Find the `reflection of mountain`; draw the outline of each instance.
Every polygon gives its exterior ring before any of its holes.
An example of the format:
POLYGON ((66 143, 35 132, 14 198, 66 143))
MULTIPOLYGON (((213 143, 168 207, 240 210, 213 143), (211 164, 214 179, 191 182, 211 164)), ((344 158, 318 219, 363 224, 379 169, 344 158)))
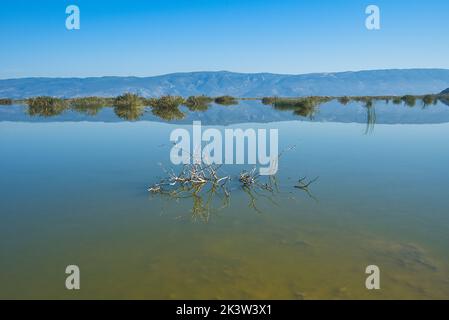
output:
POLYGON ((346 95, 393 95, 437 93, 446 88, 449 82, 449 70, 439 69, 411 69, 409 70, 386 70, 351 72, 296 75, 284 75, 264 73, 249 74, 226 72, 200 72, 171 74, 160 76, 138 78, 134 77, 64 78, 29 78, 0 80, 0 97, 19 98, 43 95, 63 97, 96 96, 116 96, 128 91, 145 96, 178 95, 185 96, 206 94, 204 95, 217 96, 228 95, 240 97, 284 96, 329 95, 335 96, 346 95))
POLYGON ((449 88, 447 89, 442 91, 441 94, 443 95, 447 95, 442 97, 441 96, 440 101, 448 106, 449 106, 449 88))
POLYGON ((444 104, 448 106, 449 106, 449 97, 442 97, 444 98, 440 98, 440 101, 444 104))
MULTIPOLYGON (((161 112, 150 107, 139 109, 137 114, 123 115, 122 119, 141 120, 160 122, 167 122, 179 124, 190 124, 195 120, 199 120, 205 125, 227 125, 243 123, 261 123, 296 120, 322 122, 361 123, 374 122, 378 124, 410 124, 433 123, 449 123, 449 108, 442 103, 425 107, 417 103, 415 107, 407 107, 403 104, 401 105, 389 104, 379 101, 369 108, 364 103, 351 103, 347 105, 341 105, 335 100, 318 106, 314 109, 312 119, 307 112, 303 115, 295 110, 278 110, 269 105, 264 105, 259 101, 240 101, 239 105, 233 106, 221 106, 213 104, 205 111, 191 111, 183 106, 178 109, 168 112, 161 112)), ((60 114, 49 117, 30 117, 27 113, 27 106, 9 106, 0 108, 0 121, 24 121, 28 122, 61 121, 86 121, 117 122, 122 121, 112 107, 104 107, 96 114, 90 115, 85 112, 79 112, 68 110, 60 114)))

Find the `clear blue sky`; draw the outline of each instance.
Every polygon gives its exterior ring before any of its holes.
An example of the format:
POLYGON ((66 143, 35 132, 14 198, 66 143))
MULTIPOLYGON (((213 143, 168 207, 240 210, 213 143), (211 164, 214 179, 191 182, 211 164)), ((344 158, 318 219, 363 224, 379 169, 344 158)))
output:
POLYGON ((31 76, 47 76, 78 77, 112 75, 125 75, 146 76, 177 72, 215 70, 226 70, 240 72, 307 73, 370 69, 403 68, 449 68, 449 0, 295 0, 176 0, 141 1, 133 0, 60 0, 48 1, 2 0, 0 4, 0 79, 31 76), (365 28, 365 7, 370 4, 377 4, 381 10, 381 31, 370 31, 365 28), (65 28, 65 7, 70 4, 78 5, 81 12, 81 30, 69 31, 65 28))

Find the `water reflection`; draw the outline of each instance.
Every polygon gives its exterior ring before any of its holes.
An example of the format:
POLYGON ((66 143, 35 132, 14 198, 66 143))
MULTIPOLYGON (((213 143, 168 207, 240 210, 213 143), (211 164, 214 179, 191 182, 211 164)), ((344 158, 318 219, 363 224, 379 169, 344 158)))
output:
POLYGON ((54 105, 44 106, 34 105, 30 105, 27 111, 28 115, 32 116, 36 116, 49 117, 56 116, 61 114, 67 109, 65 106, 61 105, 54 105))
POLYGON ((305 98, 295 98, 297 99, 289 98, 264 98, 262 102, 265 104, 270 104, 277 110, 285 111, 286 110, 293 111, 294 114, 302 117, 306 117, 313 120, 314 116, 317 112, 317 108, 322 104, 331 100, 331 98, 327 97, 307 97, 305 98))
POLYGON ((114 113, 120 118, 129 121, 136 121, 140 119, 144 112, 144 107, 142 106, 115 106, 114 109, 114 113))
POLYGON ((211 125, 225 125, 246 122, 267 122, 275 120, 279 121, 301 119, 308 121, 322 121, 366 123, 365 133, 372 133, 376 123, 442 123, 449 122, 449 98, 441 96, 428 95, 418 98, 411 96, 389 97, 341 97, 337 98, 319 97, 312 97, 296 99, 265 98, 261 101, 272 108, 260 108, 260 101, 254 100, 246 100, 241 102, 241 107, 228 108, 218 105, 210 98, 204 96, 190 97, 185 100, 178 97, 170 97, 155 99, 139 99, 134 103, 119 103, 113 99, 91 97, 71 99, 66 100, 48 97, 40 97, 26 100, 27 107, 23 108, 19 105, 15 105, 3 107, 0 111, 1 120, 18 121, 50 121, 42 119, 55 117, 57 121, 62 120, 84 119, 91 116, 92 121, 104 121, 108 122, 121 120, 134 121, 143 120, 185 123, 198 120, 211 125), (366 117, 360 117, 361 111, 366 112, 366 117))
POLYGON ((152 110, 152 114, 163 120, 170 121, 183 119, 186 115, 180 110, 178 106, 172 106, 170 107, 153 107, 152 110))
POLYGON ((48 117, 62 114, 68 107, 68 103, 61 99, 50 97, 38 97, 32 98, 27 100, 28 108, 28 114, 31 116, 39 116, 48 117))
POLYGON ((438 100, 444 104, 448 106, 449 106, 449 96, 445 95, 447 96, 440 97, 438 100))
POLYGON ((76 112, 90 116, 96 116, 103 108, 103 106, 90 106, 78 105, 74 105, 76 106, 72 106, 72 110, 76 111, 76 112))
MULTIPOLYGON (((291 185, 283 190, 279 187, 277 175, 260 176, 255 169, 242 171, 236 179, 229 176, 223 176, 220 170, 221 166, 209 165, 184 165, 180 173, 175 174, 174 170, 164 170, 169 176, 147 189, 153 197, 161 196, 165 198, 167 207, 179 202, 191 208, 190 220, 208 223, 213 215, 230 206, 232 197, 238 197, 242 201, 247 201, 247 206, 257 213, 264 213, 263 207, 270 204, 275 206, 279 206, 278 200, 287 193, 291 199, 294 189, 305 193, 317 202, 317 199, 308 188, 319 179, 317 178, 309 180, 305 177, 299 179, 296 185, 291 185), (240 197, 246 194, 246 200, 240 197)), ((162 212, 171 212, 169 208, 162 208, 162 212)), ((177 219, 182 219, 187 217, 178 215, 177 219)))
POLYGON ((190 96, 185 102, 185 104, 191 112, 192 111, 207 111, 210 106, 210 105, 213 101, 213 99, 209 97, 205 96, 190 96))
POLYGON ((374 128, 376 123, 376 112, 374 104, 372 101, 365 103, 365 107, 367 111, 367 116, 366 125, 365 134, 371 134, 374 132, 374 128))
POLYGON ((405 95, 407 96, 402 97, 402 99, 404 102, 406 106, 411 107, 415 107, 416 105, 416 99, 417 101, 416 97, 409 95, 405 95))
POLYGON ((113 103, 112 99, 105 98, 99 97, 84 97, 80 98, 69 99, 69 103, 71 110, 90 116, 96 116, 102 109, 102 108, 112 104, 113 103))

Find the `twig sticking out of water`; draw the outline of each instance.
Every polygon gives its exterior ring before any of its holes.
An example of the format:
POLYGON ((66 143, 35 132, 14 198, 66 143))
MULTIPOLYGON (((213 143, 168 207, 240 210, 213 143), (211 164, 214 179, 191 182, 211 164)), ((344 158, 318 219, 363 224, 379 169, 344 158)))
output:
POLYGON ((176 174, 172 169, 168 173, 168 177, 153 185, 148 188, 148 191, 154 193, 171 193, 179 187, 184 187, 188 186, 193 187, 200 187, 207 184, 210 184, 214 186, 225 186, 226 182, 230 179, 230 176, 219 177, 217 172, 220 166, 211 164, 211 165, 198 164, 194 164, 184 165, 180 173, 176 174))
POLYGON ((312 183, 316 182, 319 178, 320 177, 316 177, 315 179, 307 181, 307 177, 303 177, 298 180, 298 184, 294 186, 296 188, 306 192, 311 198, 316 200, 316 199, 311 193, 309 189, 309 187, 312 183))

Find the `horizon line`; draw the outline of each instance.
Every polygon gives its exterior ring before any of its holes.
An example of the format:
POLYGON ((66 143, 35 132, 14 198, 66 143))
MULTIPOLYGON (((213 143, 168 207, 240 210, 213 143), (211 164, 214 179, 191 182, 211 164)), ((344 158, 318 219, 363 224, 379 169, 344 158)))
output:
POLYGON ((351 73, 373 72, 380 71, 400 71, 423 70, 440 70, 449 71, 449 68, 440 68, 436 67, 432 68, 423 68, 415 67, 413 68, 396 68, 374 69, 349 70, 345 71, 325 72, 292 73, 257 72, 244 72, 224 70, 183 71, 144 76, 124 75, 114 75, 92 76, 31 76, 7 78, 0 78, 0 81, 29 79, 78 79, 101 78, 152 78, 175 75, 185 74, 208 73, 227 73, 247 75, 258 75, 265 74, 269 75, 288 76, 324 75, 351 73))

